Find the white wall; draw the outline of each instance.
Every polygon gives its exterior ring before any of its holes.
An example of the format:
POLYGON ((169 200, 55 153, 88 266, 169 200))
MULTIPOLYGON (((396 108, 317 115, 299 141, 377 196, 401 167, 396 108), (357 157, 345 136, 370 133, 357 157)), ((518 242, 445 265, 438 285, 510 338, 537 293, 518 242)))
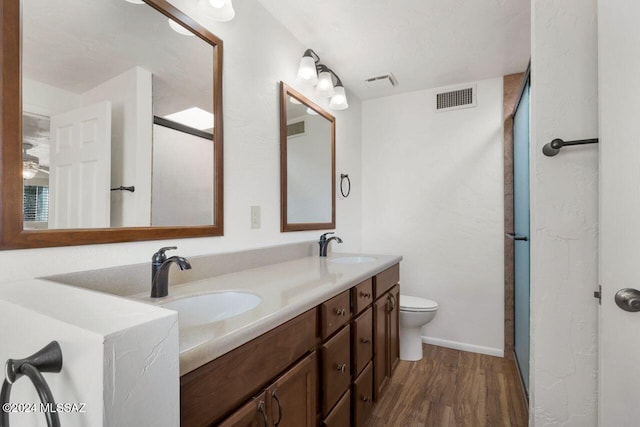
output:
POLYGON ((444 112, 434 112, 434 90, 419 91, 363 102, 363 179, 366 184, 363 195, 363 247, 365 251, 375 253, 398 253, 404 256, 401 272, 402 293, 433 299, 441 305, 437 317, 422 331, 430 343, 502 356, 504 346, 503 153, 503 78, 477 82, 478 107, 444 112))
MULTIPOLYGON (((150 257, 159 247, 174 244, 179 247, 179 254, 185 256, 232 251, 314 239, 319 236, 320 231, 280 233, 279 104, 279 81, 283 80, 319 104, 325 106, 327 102, 316 98, 312 92, 296 85, 295 78, 299 61, 307 46, 302 45, 255 0, 235 1, 236 16, 232 22, 216 23, 209 21, 198 12, 196 1, 176 0, 175 4, 199 20, 224 41, 224 114, 225 236, 221 237, 73 247, 0 252, 0 265, 12 266, 1 270, 0 281, 150 261, 150 257), (250 205, 262 205, 262 229, 250 229, 250 205)), ((347 199, 338 198, 336 203, 337 215, 337 233, 346 241, 338 249, 345 251, 359 251, 361 247, 361 213, 360 102, 348 92, 350 109, 331 113, 336 117, 336 151, 337 173, 349 173, 354 184, 351 196, 347 199)))
POLYGON ((110 101, 112 106, 111 147, 111 187, 135 186, 135 193, 121 191, 111 192, 111 227, 150 226, 151 208, 152 121, 153 114, 152 103, 152 73, 139 67, 135 67, 93 88, 82 95, 84 105, 89 105, 102 101, 110 101))
POLYGON ((27 112, 33 113, 49 117, 55 114, 65 112, 81 106, 82 102, 81 96, 71 92, 27 78, 23 78, 22 84, 23 96, 23 110, 27 112))
POLYGON ((531 178, 531 341, 530 414, 536 425, 596 426, 597 422, 596 375, 597 363, 597 301, 592 297, 597 285, 598 245, 598 176, 597 149, 596 145, 563 149, 556 157, 548 158, 541 153, 542 147, 554 138, 569 140, 598 137, 596 0, 532 1, 531 178))
POLYGON ((151 224, 155 226, 196 225, 209 225, 213 223, 214 187, 214 144, 212 140, 196 136, 160 125, 153 124, 153 166, 152 189, 151 224))

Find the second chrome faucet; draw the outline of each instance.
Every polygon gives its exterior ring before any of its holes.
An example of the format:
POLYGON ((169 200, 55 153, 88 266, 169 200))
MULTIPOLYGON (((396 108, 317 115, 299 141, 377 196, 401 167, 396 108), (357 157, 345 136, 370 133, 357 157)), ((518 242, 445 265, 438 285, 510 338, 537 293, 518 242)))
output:
POLYGON ((164 251, 177 249, 177 247, 164 247, 158 250, 152 257, 152 279, 151 298, 158 298, 168 296, 168 274, 171 264, 176 263, 181 270, 187 270, 192 268, 189 262, 186 258, 178 256, 173 256, 168 259, 164 251))
POLYGON ((334 234, 334 232, 328 232, 321 235, 319 243, 320 248, 319 252, 319 256, 322 257, 326 257, 327 255, 328 244, 333 240, 334 240, 338 243, 343 243, 343 241, 340 237, 336 236, 331 237, 327 239, 327 235, 332 234, 334 234))

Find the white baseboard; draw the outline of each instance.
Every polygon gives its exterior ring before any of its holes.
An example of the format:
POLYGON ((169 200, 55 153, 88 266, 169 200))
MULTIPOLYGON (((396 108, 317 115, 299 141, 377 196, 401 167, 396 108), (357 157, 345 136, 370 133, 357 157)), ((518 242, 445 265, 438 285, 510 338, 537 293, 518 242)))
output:
POLYGON ((500 349, 487 347, 452 341, 435 338, 430 337, 422 336, 423 343, 465 351, 483 354, 500 357, 504 357, 504 350, 500 349))

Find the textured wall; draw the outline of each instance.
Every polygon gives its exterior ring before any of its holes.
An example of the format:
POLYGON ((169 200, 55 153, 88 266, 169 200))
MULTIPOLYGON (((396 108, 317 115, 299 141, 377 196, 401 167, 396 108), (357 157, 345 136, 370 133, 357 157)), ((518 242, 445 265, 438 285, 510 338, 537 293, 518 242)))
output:
MULTIPOLYGON (((296 86, 295 79, 300 58, 307 46, 302 45, 255 0, 243 0, 234 3, 236 18, 228 23, 218 23, 207 20, 198 13, 197 2, 187 0, 175 0, 174 4, 199 20, 224 41, 224 114, 225 236, 221 237, 75 247, 0 252, 0 265, 5 266, 0 273, 0 281, 32 277, 149 261, 156 248, 176 244, 181 255, 188 256, 270 246, 285 243, 306 241, 319 237, 320 231, 288 233, 280 233, 279 102, 279 81, 283 80, 302 92, 316 103, 326 106, 327 102, 316 98, 312 92, 296 86), (262 205, 262 229, 250 229, 250 205, 262 205)), ((336 153, 337 173, 350 173, 354 189, 348 199, 338 198, 336 202, 337 232, 346 242, 338 249, 345 251, 359 251, 361 247, 361 207, 360 102, 348 92, 350 108, 344 111, 331 112, 336 116, 336 153)))
POLYGON ((404 293, 434 300, 441 305, 435 319, 424 328, 423 333, 429 343, 496 355, 503 355, 504 329, 504 220, 503 197, 503 81, 502 77, 477 82, 477 107, 445 112, 434 112, 434 90, 419 91, 363 102, 363 178, 366 183, 363 199, 363 246, 366 252, 403 254, 401 278, 404 293))
POLYGON ((594 145, 564 149, 554 158, 545 157, 540 149, 555 137, 567 140, 598 137, 596 0, 541 0, 532 2, 532 8, 531 203, 531 415, 535 425, 595 426, 597 421, 596 378, 597 302, 592 295, 597 286, 598 238, 598 148, 594 145))

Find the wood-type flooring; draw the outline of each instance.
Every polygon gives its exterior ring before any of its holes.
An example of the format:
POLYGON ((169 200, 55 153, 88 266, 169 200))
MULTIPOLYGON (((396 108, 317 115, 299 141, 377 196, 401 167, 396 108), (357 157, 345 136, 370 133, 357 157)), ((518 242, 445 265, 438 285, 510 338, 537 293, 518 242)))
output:
POLYGON ((525 403, 520 378, 513 360, 434 346, 424 344, 424 358, 418 362, 400 362, 393 377, 380 401, 376 405, 368 424, 371 427, 395 426, 402 427, 421 427, 425 426, 442 427, 523 427, 528 425, 528 410, 525 403))

